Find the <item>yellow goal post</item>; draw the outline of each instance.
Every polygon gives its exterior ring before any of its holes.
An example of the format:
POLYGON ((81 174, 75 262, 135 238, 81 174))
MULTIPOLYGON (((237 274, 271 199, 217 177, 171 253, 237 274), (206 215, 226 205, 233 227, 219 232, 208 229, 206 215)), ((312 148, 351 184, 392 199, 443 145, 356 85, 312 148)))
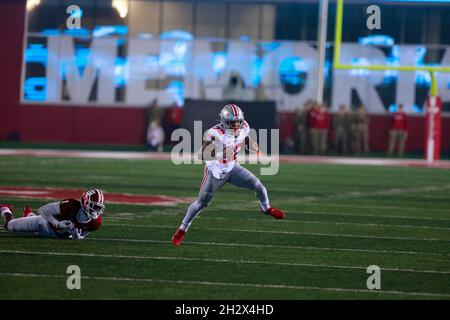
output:
POLYGON ((402 66, 380 65, 358 65, 340 64, 341 51, 342 37, 343 15, 344 5, 344 0, 337 0, 336 14, 335 25, 335 37, 334 50, 333 69, 347 70, 362 69, 368 70, 379 71, 393 70, 407 72, 422 71, 426 71, 430 72, 431 80, 431 87, 430 92, 431 96, 438 96, 435 74, 435 72, 450 72, 450 67, 442 66, 402 66))

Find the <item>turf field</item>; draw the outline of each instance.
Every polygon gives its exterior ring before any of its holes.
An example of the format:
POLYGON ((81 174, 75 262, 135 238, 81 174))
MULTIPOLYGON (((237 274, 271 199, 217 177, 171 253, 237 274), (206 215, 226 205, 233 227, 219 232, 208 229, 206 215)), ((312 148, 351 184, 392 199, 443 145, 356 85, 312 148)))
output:
MULTIPOLYGON (((400 167, 396 168, 321 164, 281 164, 278 175, 260 177, 268 189, 272 205, 286 210, 287 219, 280 221, 259 214, 257 201, 252 193, 227 185, 216 196, 211 204, 194 222, 181 247, 172 246, 170 238, 181 222, 188 204, 178 204, 174 206, 150 206, 108 203, 102 228, 82 241, 54 240, 0 232, 0 299, 50 298, 173 299, 450 299, 450 170, 400 167), (79 265, 82 273, 82 290, 68 290, 66 286, 68 265, 79 265), (381 267, 381 290, 369 291, 366 286, 367 268, 370 264, 381 267)), ((184 197, 195 197, 203 174, 203 167, 199 165, 176 166, 167 161, 0 157, 0 186, 22 186, 68 188, 101 187, 107 192, 184 197)), ((49 201, 40 199, 2 198, 0 202, 12 203, 19 211, 24 204, 36 208, 49 201)), ((258 174, 258 166, 246 166, 258 174)))

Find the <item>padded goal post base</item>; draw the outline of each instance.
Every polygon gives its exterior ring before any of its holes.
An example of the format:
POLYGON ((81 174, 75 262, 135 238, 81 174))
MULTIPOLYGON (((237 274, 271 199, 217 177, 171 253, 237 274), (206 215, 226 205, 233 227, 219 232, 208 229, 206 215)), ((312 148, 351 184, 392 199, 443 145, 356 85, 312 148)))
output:
POLYGON ((441 125, 442 105, 442 101, 441 97, 437 96, 432 96, 430 95, 427 99, 426 103, 425 130, 425 158, 428 162, 432 162, 440 159, 441 133, 441 125))

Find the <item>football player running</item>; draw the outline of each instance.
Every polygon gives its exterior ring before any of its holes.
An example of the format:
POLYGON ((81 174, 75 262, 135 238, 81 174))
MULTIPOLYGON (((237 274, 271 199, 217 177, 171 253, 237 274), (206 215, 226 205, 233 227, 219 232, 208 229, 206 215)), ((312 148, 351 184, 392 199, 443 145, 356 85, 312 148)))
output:
POLYGON ((250 128, 248 124, 244 119, 244 115, 241 109, 235 104, 228 104, 220 111, 220 123, 209 129, 206 135, 206 141, 204 141, 200 154, 202 160, 205 160, 206 165, 197 200, 192 203, 187 210, 186 214, 179 228, 172 237, 172 243, 176 246, 181 244, 194 218, 200 213, 203 208, 207 207, 216 192, 226 183, 230 183, 236 186, 254 191, 260 202, 260 206, 262 214, 267 214, 277 219, 283 219, 285 216, 284 212, 276 208, 270 207, 267 191, 262 182, 248 170, 242 167, 236 160, 237 153, 240 151, 242 143, 246 145, 249 151, 259 154, 259 147, 249 136, 250 128))
POLYGON ((61 201, 49 203, 39 208, 36 213, 33 213, 30 207, 26 206, 23 213, 23 217, 14 219, 12 211, 12 206, 8 204, 4 204, 0 206, 0 213, 3 219, 3 227, 9 232, 33 233, 39 236, 51 238, 78 239, 84 239, 89 233, 98 230, 102 223, 102 215, 105 208, 103 192, 98 189, 91 188, 86 190, 82 195, 80 200, 69 198, 61 201))

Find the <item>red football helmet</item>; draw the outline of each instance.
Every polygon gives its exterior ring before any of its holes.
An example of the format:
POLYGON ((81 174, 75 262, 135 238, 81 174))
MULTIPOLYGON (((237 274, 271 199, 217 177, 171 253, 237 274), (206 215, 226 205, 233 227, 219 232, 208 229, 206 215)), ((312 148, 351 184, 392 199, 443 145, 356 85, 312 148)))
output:
POLYGON ((81 206, 84 212, 85 212, 89 219, 95 219, 103 213, 105 208, 104 201, 104 197, 103 192, 98 189, 92 188, 87 190, 82 194, 80 202, 81 202, 81 206))

